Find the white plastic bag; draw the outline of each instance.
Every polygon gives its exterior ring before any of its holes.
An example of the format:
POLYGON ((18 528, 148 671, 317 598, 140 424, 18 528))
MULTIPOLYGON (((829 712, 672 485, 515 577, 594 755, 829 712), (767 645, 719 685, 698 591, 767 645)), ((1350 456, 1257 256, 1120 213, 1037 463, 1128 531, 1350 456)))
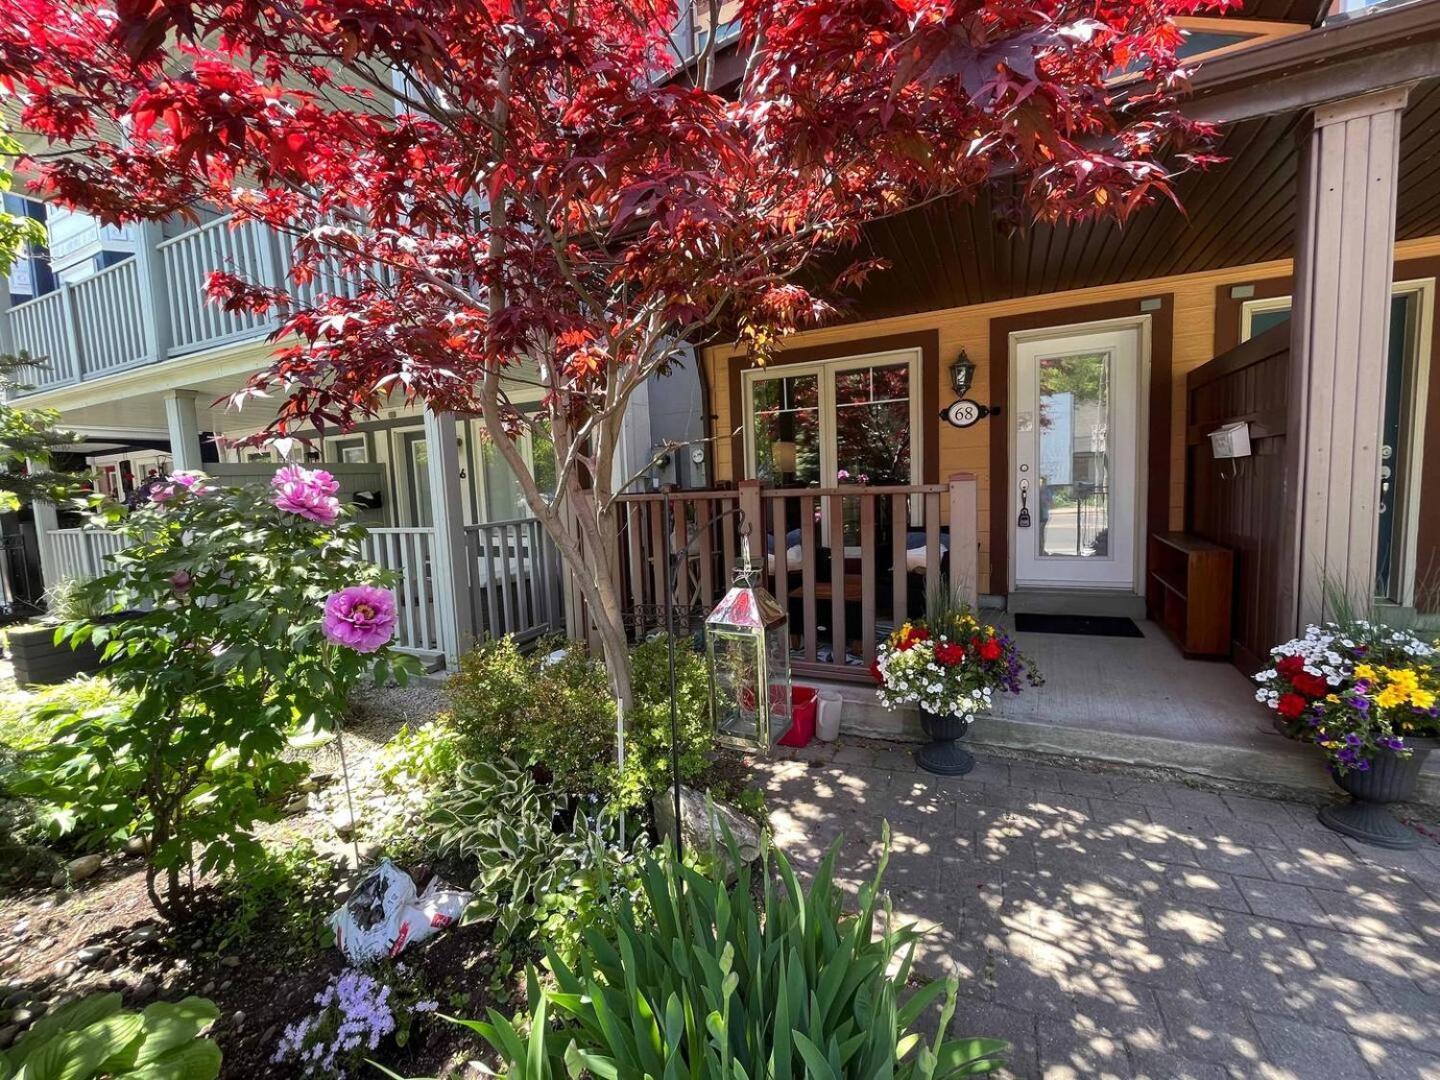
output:
POLYGON ((473 894, 452 887, 437 878, 432 880, 423 893, 417 895, 413 879, 387 859, 383 859, 360 882, 346 901, 330 918, 337 946, 352 963, 361 963, 383 956, 395 957, 410 943, 423 940, 457 921, 473 894))

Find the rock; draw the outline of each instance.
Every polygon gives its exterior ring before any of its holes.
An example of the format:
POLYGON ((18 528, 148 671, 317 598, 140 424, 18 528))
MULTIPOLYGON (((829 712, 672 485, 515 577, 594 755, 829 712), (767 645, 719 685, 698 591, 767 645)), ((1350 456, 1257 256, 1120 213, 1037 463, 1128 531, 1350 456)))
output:
POLYGON ((227 955, 221 959, 220 963, 224 967, 233 969, 237 968, 241 965, 241 961, 239 957, 234 955, 227 955))
POLYGON ((12 1024, 23 1028, 27 1026, 35 1020, 39 1014, 36 1010, 28 1006, 17 1008, 12 1015, 12 1024))
POLYGON ((356 820, 347 807, 341 807, 330 815, 329 821, 336 834, 343 839, 347 839, 354 834, 356 827, 356 820))
MULTIPOLYGON (((760 831, 753 820, 723 803, 713 801, 713 814, 707 813, 707 796, 682 785, 680 789, 681 829, 684 842, 709 851, 727 867, 727 874, 733 875, 739 868, 730 864, 730 857, 721 822, 728 828, 738 848, 741 862, 748 865, 760 855, 760 831)), ((654 797, 653 806, 657 831, 662 839, 673 836, 675 829, 674 797, 673 790, 668 790, 654 797)))
POLYGON ((125 943, 132 946, 142 946, 160 940, 163 933, 160 927, 151 924, 147 924, 136 928, 127 933, 124 938, 125 943))
POLYGON ((72 860, 67 864, 65 869, 71 880, 78 882, 90 878, 100 870, 103 862, 102 856, 98 854, 90 854, 72 860))
POLYGON ((151 847, 150 836, 142 834, 137 834, 128 838, 125 842, 124 849, 127 854, 140 856, 148 853, 151 847))
POLYGON ((0 1028, 0 1050, 8 1049, 13 1044, 20 1033, 21 1029, 17 1024, 10 1024, 0 1028))
POLYGON ((243 1011, 237 1010, 231 1018, 231 1023, 233 1027, 237 1029, 243 1027, 246 1017, 243 1011))
POLYGON ((150 1002, 158 992, 158 986, 151 976, 147 976, 134 988, 129 995, 131 1006, 141 1006, 150 1002))
POLYGON ((92 966, 98 963, 107 956, 108 950, 101 946, 96 945, 84 947, 76 952, 75 957, 76 962, 83 966, 92 966))
POLYGON ((208 997, 214 994, 217 988, 215 981, 211 980, 212 981, 207 981, 201 989, 201 996, 208 997))

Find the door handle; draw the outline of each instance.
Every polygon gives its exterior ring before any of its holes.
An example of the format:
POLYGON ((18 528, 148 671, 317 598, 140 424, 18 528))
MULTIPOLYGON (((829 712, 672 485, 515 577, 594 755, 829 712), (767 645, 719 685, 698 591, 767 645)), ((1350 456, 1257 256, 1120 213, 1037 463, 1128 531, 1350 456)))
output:
POLYGON ((1028 507, 1028 492, 1029 488, 1028 479, 1021 478, 1019 486, 1020 500, 1020 508, 1016 523, 1016 528, 1030 528, 1032 523, 1030 511, 1028 507))

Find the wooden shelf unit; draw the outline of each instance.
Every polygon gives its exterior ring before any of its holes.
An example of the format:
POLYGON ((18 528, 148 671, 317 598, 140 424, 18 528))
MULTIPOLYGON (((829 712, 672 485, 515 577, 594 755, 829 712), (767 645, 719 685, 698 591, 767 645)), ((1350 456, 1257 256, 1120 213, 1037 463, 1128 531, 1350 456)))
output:
POLYGON ((1190 534, 1170 532, 1150 534, 1148 546, 1146 599, 1148 616, 1160 625, 1187 657, 1228 657, 1231 651, 1232 601, 1234 586, 1234 554, 1230 549, 1190 534))

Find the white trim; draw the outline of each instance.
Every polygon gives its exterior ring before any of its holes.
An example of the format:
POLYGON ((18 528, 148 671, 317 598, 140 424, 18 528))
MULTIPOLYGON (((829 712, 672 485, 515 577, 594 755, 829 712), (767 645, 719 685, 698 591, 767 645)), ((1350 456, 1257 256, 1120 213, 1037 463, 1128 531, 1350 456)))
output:
POLYGON ((820 416, 820 482, 822 486, 834 486, 838 469, 836 437, 833 421, 835 411, 833 377, 834 372, 897 362, 903 359, 909 366, 909 403, 911 439, 910 484, 921 484, 924 457, 925 427, 921 413, 923 366, 921 349, 911 348, 836 357, 808 364, 779 364, 772 367, 749 368, 741 373, 744 419, 745 460, 742 464, 743 476, 755 479, 755 442, 754 383, 809 374, 817 375, 817 405, 820 416))
POLYGON ((1006 529, 1008 552, 1008 586, 1011 591, 1027 588, 1058 588, 1082 590, 1089 592, 1143 595, 1146 570, 1146 534, 1148 510, 1148 487, 1150 396, 1153 344, 1153 318, 1147 313, 1097 321, 1063 324, 1010 333, 1008 346, 1009 392, 1005 405, 1008 417, 1001 420, 1007 424, 1007 458, 1010 476, 992 478, 992 484, 1005 483, 1013 494, 1017 486, 1018 441, 1015 423, 1016 410, 1018 347, 1028 342, 1081 334, 1134 330, 1137 334, 1135 430, 1135 497, 1132 514, 1133 580, 1122 586, 1076 584, 1064 585, 1021 585, 1017 583, 1017 538, 1013 520, 1018 508, 1013 498, 1006 529))

